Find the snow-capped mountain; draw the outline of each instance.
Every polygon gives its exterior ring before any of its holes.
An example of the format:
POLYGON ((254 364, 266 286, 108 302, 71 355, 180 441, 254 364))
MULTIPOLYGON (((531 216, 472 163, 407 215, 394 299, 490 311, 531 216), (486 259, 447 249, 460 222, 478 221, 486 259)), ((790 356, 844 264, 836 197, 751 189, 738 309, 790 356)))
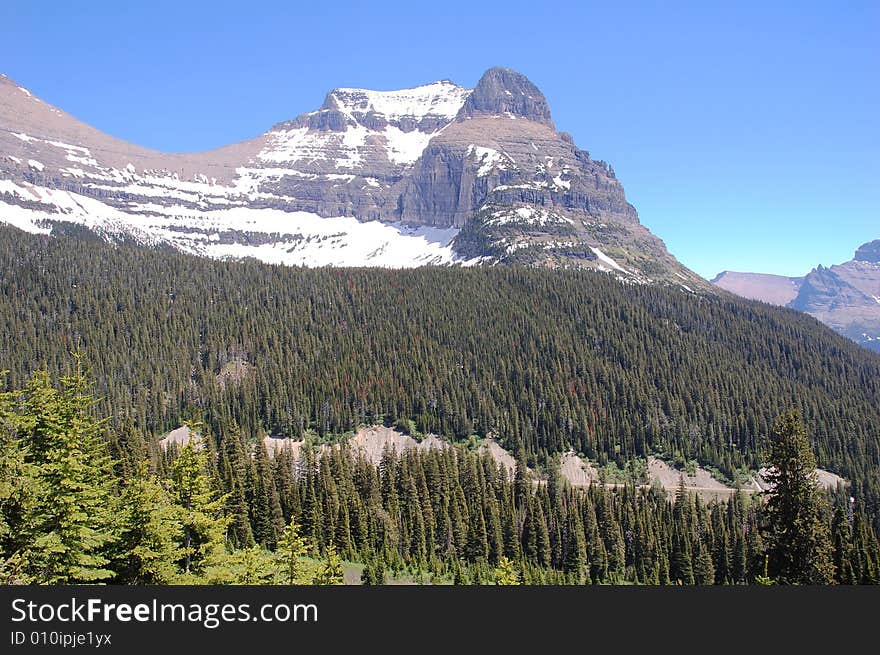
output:
POLYGON ((214 257, 254 257, 267 262, 310 265, 366 265, 396 267, 429 264, 518 263, 599 268, 636 282, 668 281, 689 289, 705 284, 698 276, 677 263, 662 242, 641 225, 611 167, 577 148, 569 135, 556 131, 545 96, 524 75, 497 67, 487 71, 472 90, 445 80, 398 92, 343 88, 330 91, 319 109, 281 123, 254 139, 201 153, 164 155, 108 136, 44 102, 6 77, 0 76, 0 220, 28 231, 49 233, 68 223, 82 225, 108 238, 132 238, 146 245, 169 245, 187 252, 214 257))
POLYGON ((726 290, 741 296, 788 307, 808 313, 843 335, 870 349, 880 352, 880 239, 859 246, 853 259, 842 264, 829 267, 818 266, 802 278, 755 273, 722 272, 713 279, 712 283, 726 290))

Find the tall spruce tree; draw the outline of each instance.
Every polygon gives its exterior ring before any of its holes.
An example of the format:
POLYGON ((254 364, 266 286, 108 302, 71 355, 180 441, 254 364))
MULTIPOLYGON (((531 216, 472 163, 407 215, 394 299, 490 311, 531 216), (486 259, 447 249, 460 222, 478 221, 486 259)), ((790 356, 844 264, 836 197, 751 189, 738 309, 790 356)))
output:
POLYGON ((94 418, 93 411, 96 401, 90 392, 89 382, 77 357, 71 372, 61 379, 60 389, 54 387, 46 371, 35 373, 22 394, 18 427, 26 452, 26 461, 37 466, 40 492, 37 502, 41 510, 33 515, 33 544, 29 551, 27 567, 38 583, 93 583, 109 580, 114 572, 108 568, 110 548, 117 537, 116 512, 117 482, 113 474, 113 463, 103 436, 104 422, 94 418))
POLYGON ((178 558, 177 548, 182 536, 180 509, 173 504, 169 493, 158 478, 149 474, 145 462, 142 462, 131 479, 125 482, 121 496, 120 511, 120 536, 116 544, 112 567, 116 574, 114 582, 124 584, 171 584, 178 573, 175 564, 178 558))
POLYGON ((767 575, 780 584, 832 584, 835 578, 835 568, 824 499, 815 474, 816 461, 807 436, 807 430, 798 411, 792 410, 779 417, 772 430, 769 453, 770 468, 766 477, 770 486, 766 511, 767 575))
POLYGON ((222 511, 228 498, 216 492, 207 473, 207 457, 204 449, 196 449, 197 441, 191 441, 184 446, 173 465, 173 497, 180 510, 182 534, 179 550, 179 566, 184 574, 195 575, 207 575, 212 567, 223 567, 226 552, 225 539, 230 520, 222 511))

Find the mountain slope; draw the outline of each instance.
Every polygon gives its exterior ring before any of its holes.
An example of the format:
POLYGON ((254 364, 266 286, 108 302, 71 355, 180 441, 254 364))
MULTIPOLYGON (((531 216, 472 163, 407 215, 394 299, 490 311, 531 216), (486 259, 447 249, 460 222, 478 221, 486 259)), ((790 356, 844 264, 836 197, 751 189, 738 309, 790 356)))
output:
POLYGON ((556 271, 517 266, 339 270, 268 266, 254 261, 228 262, 68 237, 48 238, 0 226, 0 359, 14 388, 41 366, 64 372, 71 351, 81 351, 92 365, 104 410, 121 424, 130 419, 145 433, 162 434, 194 415, 209 423, 235 417, 246 433, 288 436, 344 434, 362 424, 401 425, 455 439, 494 435, 510 450, 520 444, 534 457, 573 450, 603 464, 656 454, 714 465, 733 480, 741 466, 760 467, 765 439, 776 416, 793 406, 802 408, 813 435, 820 465, 853 481, 877 474, 880 454, 880 359, 800 312, 758 304, 726 294, 692 296, 660 285, 623 285, 607 275, 581 270, 556 271), (233 384, 224 374, 231 368, 241 373, 233 384))
POLYGON ((852 260, 827 268, 820 265, 804 277, 792 278, 767 274, 724 272, 713 278, 712 283, 728 291, 744 297, 793 308, 810 314, 837 331, 866 347, 880 352, 880 239, 859 246, 852 260))
POLYGON ((203 153, 163 154, 110 137, 49 105, 5 77, 0 77, 0 220, 32 232, 50 232, 60 221, 81 224, 109 238, 131 238, 148 245, 168 245, 186 252, 214 257, 248 257, 287 264, 408 266, 456 263, 517 263, 603 269, 635 281, 665 281, 696 289, 706 283, 674 260, 661 241, 641 225, 611 167, 576 147, 570 136, 555 129, 546 99, 532 82, 514 71, 493 67, 469 90, 446 80, 398 92, 342 88, 330 91, 319 109, 280 123, 256 138, 203 153))

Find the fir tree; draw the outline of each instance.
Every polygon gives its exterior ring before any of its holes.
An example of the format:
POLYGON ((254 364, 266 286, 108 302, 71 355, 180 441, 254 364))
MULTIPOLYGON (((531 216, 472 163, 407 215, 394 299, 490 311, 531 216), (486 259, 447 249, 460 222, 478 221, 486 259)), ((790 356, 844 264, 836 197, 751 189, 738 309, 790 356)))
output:
POLYGON ((18 437, 16 426, 19 418, 12 410, 13 393, 2 393, 0 397, 0 584, 27 584, 33 580, 25 570, 28 553, 36 536, 31 528, 40 510, 37 500, 44 494, 40 488, 39 469, 36 465, 27 461, 25 445, 18 437))
POLYGON ((224 557, 226 553, 225 538, 230 521, 222 512, 228 498, 216 493, 206 472, 207 458, 205 450, 195 448, 196 441, 190 441, 181 451, 173 465, 173 497, 180 510, 182 529, 182 538, 179 548, 179 565, 185 574, 207 575, 210 568, 224 565, 224 557))
POLYGON ((767 573, 771 579, 783 584, 828 584, 834 581, 833 549, 825 516, 825 506, 815 474, 816 461, 810 446, 806 428, 798 412, 792 411, 779 417, 772 431, 769 455, 771 466, 766 477, 770 487, 766 513, 767 573))
POLYGON ((515 566, 514 562, 506 557, 502 557, 494 570, 494 577, 496 585, 517 585, 521 584, 521 577, 515 566))
POLYGON ((361 581, 363 585, 371 586, 386 585, 386 577, 384 564, 381 558, 374 558, 367 561, 362 572, 361 581))
POLYGON ((302 572, 301 558, 307 553, 307 545, 304 538, 300 534, 300 528, 295 517, 291 517, 290 522, 282 534, 279 540, 276 554, 280 561, 282 572, 282 579, 285 584, 291 585, 299 583, 302 572))
POLYGON ((276 568, 273 555, 259 546, 253 546, 235 552, 225 560, 224 566, 215 568, 209 572, 209 582, 215 584, 254 585, 261 585, 272 584, 276 575, 276 568))
POLYGON ((330 543, 325 550, 325 559, 320 565, 312 580, 312 584, 317 585, 339 585, 343 584, 343 568, 334 544, 330 543))
POLYGON ((27 461, 37 466, 39 471, 39 511, 34 515, 33 542, 29 551, 27 567, 37 581, 45 583, 92 583, 108 580, 114 573, 108 568, 110 548, 117 537, 115 498, 117 494, 112 462, 103 435, 103 423, 93 417, 92 411, 96 402, 89 392, 89 384, 77 357, 73 371, 62 379, 60 389, 54 388, 46 371, 35 373, 21 398, 22 410, 18 426, 27 454, 27 461))
POLYGON ((177 546, 180 542, 182 529, 179 508, 174 506, 167 491, 156 477, 148 474, 146 464, 142 462, 135 472, 135 476, 125 483, 122 493, 120 508, 120 535, 115 547, 116 554, 112 566, 117 575, 113 581, 124 584, 170 584, 175 578, 177 571, 174 563, 178 559, 177 546))

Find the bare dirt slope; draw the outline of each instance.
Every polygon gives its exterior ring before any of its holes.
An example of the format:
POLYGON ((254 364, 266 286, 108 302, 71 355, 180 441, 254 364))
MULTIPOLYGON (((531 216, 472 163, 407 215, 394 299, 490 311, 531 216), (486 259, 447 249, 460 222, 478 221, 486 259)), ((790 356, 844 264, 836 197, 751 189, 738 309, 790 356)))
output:
POLYGON ((563 455, 560 463, 561 473, 564 478, 574 487, 584 487, 589 486, 594 483, 598 483, 600 479, 597 469, 589 462, 581 458, 573 452, 568 452, 563 455))
MULTIPOLYGON (((818 484, 827 489, 834 489, 840 484, 847 484, 846 480, 840 476, 828 470, 817 468, 815 471, 818 484)), ((756 483, 763 490, 769 490, 770 486, 766 480, 767 468, 761 468, 756 477, 756 483)))
MULTIPOLYGON (((160 447, 165 450, 172 444, 180 448, 185 446, 190 443, 193 439, 198 437, 198 434, 193 434, 189 427, 185 425, 177 428, 166 434, 159 442, 160 447)), ((202 447, 200 443, 196 442, 195 447, 197 448, 202 447)))
MULTIPOLYGON (((448 443, 434 435, 429 435, 420 441, 391 428, 379 425, 360 428, 347 442, 355 455, 359 454, 363 456, 374 465, 378 466, 386 449, 393 450, 399 454, 412 449, 425 450, 450 447, 448 443)), ((300 459, 305 442, 291 439, 286 437, 267 436, 262 439, 271 458, 282 449, 287 448, 291 449, 294 459, 300 459)), ((320 448, 323 452, 331 446, 324 445, 320 448)))
POLYGON ((487 451, 496 463, 504 468, 510 480, 514 477, 516 470, 516 461, 512 454, 505 450, 495 439, 488 438, 481 447, 481 451, 487 451))
MULTIPOLYGON (((689 475, 685 472, 676 469, 657 457, 648 456, 648 474, 651 481, 659 483, 670 496, 675 496, 683 480, 686 490, 698 493, 704 499, 727 499, 738 490, 726 485, 712 477, 710 472, 699 467, 696 468, 694 475, 689 475)), ((757 491, 757 487, 753 488, 749 486, 745 491, 757 491)))

